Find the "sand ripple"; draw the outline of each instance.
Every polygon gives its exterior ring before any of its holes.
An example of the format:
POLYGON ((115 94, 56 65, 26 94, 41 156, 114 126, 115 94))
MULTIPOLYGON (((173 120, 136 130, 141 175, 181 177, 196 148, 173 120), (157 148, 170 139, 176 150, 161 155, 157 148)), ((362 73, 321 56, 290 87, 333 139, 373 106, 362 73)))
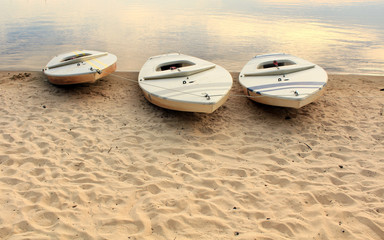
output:
MULTIPOLYGON (((94 84, 69 87, 58 87, 48 84, 41 73, 33 73, 21 79, 11 77, 19 73, 0 72, 0 79, 0 160, 0 239, 384 239, 384 155, 383 94, 377 86, 384 83, 381 77, 331 76, 329 86, 324 97, 300 110, 284 109, 260 105, 241 97, 231 97, 222 108, 210 115, 168 111, 152 105, 144 99, 137 84, 110 75, 94 84)), ((136 79, 138 73, 117 73, 127 78, 136 79)), ((233 95, 241 94, 241 88, 235 83, 233 95)))

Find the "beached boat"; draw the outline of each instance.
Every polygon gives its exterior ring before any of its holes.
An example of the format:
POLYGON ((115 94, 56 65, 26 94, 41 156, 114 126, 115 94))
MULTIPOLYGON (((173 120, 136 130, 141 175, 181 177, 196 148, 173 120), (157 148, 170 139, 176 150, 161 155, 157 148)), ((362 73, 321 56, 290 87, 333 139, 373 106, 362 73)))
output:
POLYGON ((103 52, 87 50, 80 51, 75 51, 58 55, 48 62, 46 66, 43 70, 48 79, 52 84, 63 85, 85 83, 92 83, 101 78, 115 71, 117 58, 116 56, 107 52, 103 52))
POLYGON ((257 102, 270 105, 284 107, 299 108, 312 102, 321 96, 327 83, 328 76, 324 69, 317 65, 310 62, 294 56, 286 54, 270 54, 268 55, 259 55, 250 60, 243 68, 239 77, 239 81, 246 94, 251 99, 257 102))
POLYGON ((138 81, 146 99, 150 102, 158 106, 169 109, 181 111, 211 113, 221 106, 228 98, 233 81, 229 72, 222 67, 207 61, 198 58, 177 53, 161 55, 149 58, 142 68, 139 74, 138 81))

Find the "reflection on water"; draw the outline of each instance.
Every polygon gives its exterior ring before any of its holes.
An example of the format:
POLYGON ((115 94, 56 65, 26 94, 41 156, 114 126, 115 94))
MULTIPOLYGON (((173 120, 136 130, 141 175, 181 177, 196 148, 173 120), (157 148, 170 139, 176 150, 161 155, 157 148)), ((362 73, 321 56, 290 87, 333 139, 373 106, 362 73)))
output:
POLYGON ((114 0, 110 1, 96 0, 69 0, 63 1, 45 0, 2 0, 0 4, 0 69, 7 70, 13 69, 40 70, 55 54, 78 49, 91 49, 110 52, 118 55, 118 71, 139 70, 149 56, 170 52, 180 52, 209 60, 221 65, 231 71, 240 71, 244 64, 255 55, 274 52, 286 52, 307 59, 320 65, 330 72, 373 74, 384 74, 384 11, 384 2, 371 0, 245 0, 240 1, 232 0, 185 1, 179 0, 160 1, 156 0, 139 1, 135 0, 114 0))

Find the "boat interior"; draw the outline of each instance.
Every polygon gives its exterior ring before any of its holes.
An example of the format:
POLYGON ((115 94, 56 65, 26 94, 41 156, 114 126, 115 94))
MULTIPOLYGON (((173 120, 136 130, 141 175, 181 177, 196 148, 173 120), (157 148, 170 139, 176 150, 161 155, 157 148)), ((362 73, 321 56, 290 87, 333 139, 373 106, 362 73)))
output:
POLYGON ((160 71, 173 70, 185 67, 187 67, 195 65, 195 63, 189 61, 183 60, 179 61, 176 61, 164 63, 159 65, 156 69, 156 71, 160 71))
POLYGON ((285 66, 295 65, 296 63, 290 60, 273 60, 275 61, 270 61, 264 62, 258 65, 257 69, 265 69, 272 68, 276 67, 285 66))

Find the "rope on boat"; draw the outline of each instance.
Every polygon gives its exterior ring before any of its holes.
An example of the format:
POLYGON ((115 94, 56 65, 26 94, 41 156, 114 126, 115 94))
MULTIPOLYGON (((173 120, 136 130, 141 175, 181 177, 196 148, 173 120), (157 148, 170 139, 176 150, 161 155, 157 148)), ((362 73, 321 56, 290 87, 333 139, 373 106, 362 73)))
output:
MULTIPOLYGON (((154 85, 150 84, 151 83, 142 82, 142 84, 148 84, 146 85, 157 87, 162 89, 176 92, 180 93, 187 94, 199 97, 206 97, 209 101, 211 97, 218 96, 226 96, 224 95, 210 95, 206 93, 203 95, 194 94, 177 90, 167 88, 154 85)), ((244 95, 234 94, 229 94, 229 97, 235 97, 252 98, 258 98, 265 97, 261 95, 259 96, 251 96, 243 94, 244 95)), ((114 74, 109 74, 111 75, 122 79, 127 80, 136 84, 138 84, 138 81, 114 74)), ((291 95, 286 95, 289 96, 291 95)))
MULTIPOLYGON (((208 100, 210 100, 210 97, 213 96, 224 96, 222 95, 210 95, 206 93, 201 94, 203 95, 195 94, 178 90, 166 88, 167 87, 162 87, 145 82, 142 82, 142 84, 145 84, 149 86, 156 87, 161 89, 175 92, 180 93, 186 94, 198 97, 203 97, 207 99, 208 100)), ((109 74, 126 80, 136 83, 138 83, 137 80, 130 79, 125 77, 119 76, 115 74, 109 74)))
MULTIPOLYGON (((217 96, 225 96, 223 95, 209 95, 205 93, 202 95, 195 94, 167 88, 154 85, 151 84, 146 82, 141 82, 144 84, 146 84, 150 86, 157 87, 162 89, 176 92, 180 93, 187 94, 199 97, 204 97, 208 99, 208 101, 210 97, 217 96)), ((384 96, 380 97, 381 96, 350 96, 344 97, 330 96, 326 94, 322 95, 324 96, 338 98, 374 98, 372 99, 379 98, 384 98, 384 96)), ((251 96, 243 94, 230 94, 229 97, 235 97, 254 98, 258 98, 265 97, 261 95, 259 96, 251 96)), ((113 73, 109 75, 111 75, 122 79, 127 80, 136 84, 138 84, 138 81, 114 74, 113 73)), ((279 95, 282 96, 287 96, 285 97, 292 96, 293 95, 279 95)), ((383 89, 380 89, 380 91, 383 91, 383 89)))
MULTIPOLYGON (((177 90, 167 88, 163 87, 156 86, 149 83, 143 82, 141 83, 146 84, 148 84, 147 85, 156 87, 161 88, 165 90, 173 91, 185 94, 187 94, 200 97, 204 97, 208 99, 209 101, 210 97, 219 96, 226 96, 224 95, 210 95, 206 93, 203 95, 194 94, 177 90)), ((122 79, 127 80, 136 84, 138 84, 138 81, 114 74, 109 74, 111 75, 122 79)), ((251 98, 255 98, 264 97, 262 96, 256 96, 240 95, 231 94, 228 96, 240 97, 251 98)))

